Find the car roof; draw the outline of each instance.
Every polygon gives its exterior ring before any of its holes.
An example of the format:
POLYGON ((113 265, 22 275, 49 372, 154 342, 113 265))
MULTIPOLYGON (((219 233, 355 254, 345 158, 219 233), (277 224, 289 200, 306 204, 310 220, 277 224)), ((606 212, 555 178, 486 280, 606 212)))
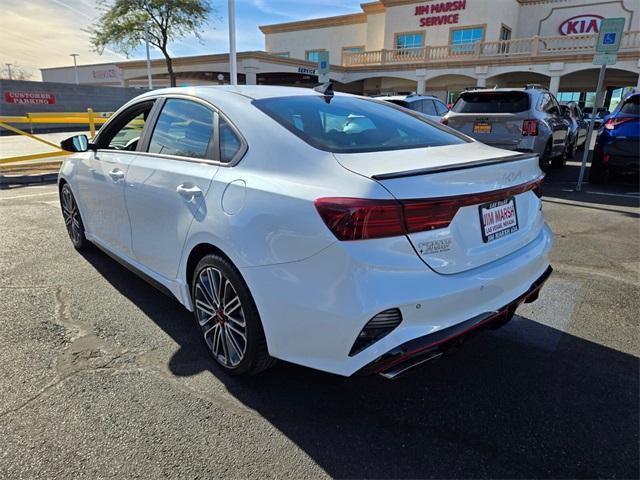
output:
MULTIPOLYGON (((224 98, 229 99, 229 95, 235 95, 252 100, 269 98, 299 96, 322 96, 321 93, 309 88, 278 86, 248 85, 208 85, 204 86, 176 87, 153 90, 141 96, 151 96, 175 94, 179 94, 193 96, 213 100, 224 98)), ((335 92, 335 95, 342 96, 354 96, 349 94, 339 92, 335 92)))
POLYGON ((403 101, 410 102, 425 99, 429 99, 443 101, 436 96, 430 95, 421 95, 411 94, 409 95, 384 95, 372 97, 377 100, 392 101, 403 101))

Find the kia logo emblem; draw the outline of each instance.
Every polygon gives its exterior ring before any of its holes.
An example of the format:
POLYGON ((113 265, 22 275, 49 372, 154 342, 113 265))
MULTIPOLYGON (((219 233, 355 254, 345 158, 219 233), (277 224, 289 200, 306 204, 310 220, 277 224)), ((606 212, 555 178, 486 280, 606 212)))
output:
POLYGON ((600 22, 604 17, 603 16, 591 14, 581 15, 570 18, 564 21, 559 27, 559 31, 561 35, 586 34, 598 33, 600 22))

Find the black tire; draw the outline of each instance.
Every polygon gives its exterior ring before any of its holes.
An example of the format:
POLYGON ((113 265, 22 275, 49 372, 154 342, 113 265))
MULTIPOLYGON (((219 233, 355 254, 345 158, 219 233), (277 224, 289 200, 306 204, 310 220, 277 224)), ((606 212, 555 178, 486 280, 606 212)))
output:
POLYGON ((563 168, 566 164, 567 160, 569 157, 569 147, 570 146, 566 145, 564 147, 561 155, 553 158, 551 162, 553 168, 563 168))
POLYGON ((595 185, 601 185, 607 183, 608 177, 608 170, 601 162, 598 154, 594 152, 594 153, 589 171, 589 183, 595 185))
POLYGON ((74 247, 77 250, 85 250, 91 243, 86 239, 84 225, 77 203, 69 185, 65 182, 60 190, 60 200, 61 208, 66 229, 74 247))
MULTIPOLYGON (((191 291, 194 308, 194 318, 203 331, 203 338, 211 354, 218 364, 229 374, 240 376, 254 375, 272 366, 277 361, 268 354, 267 344, 258 310, 248 288, 241 275, 229 260, 217 254, 208 254, 198 262, 191 283, 191 291), (239 308, 244 322, 244 353, 236 359, 239 363, 233 364, 231 348, 242 347, 241 335, 229 325, 238 328, 237 321, 225 315, 227 306, 224 299, 217 302, 215 314, 209 315, 201 302, 206 299, 206 289, 207 275, 221 273, 217 295, 224 297, 228 286, 224 286, 225 278, 231 284, 233 292, 240 300, 239 308), (215 352, 217 330, 218 353, 215 352)), ((233 315, 238 319, 237 306, 233 315)), ((216 302, 214 293, 212 300, 216 302)))
POLYGON ((551 140, 549 140, 545 146, 545 148, 539 160, 540 168, 545 167, 551 163, 552 147, 551 140))

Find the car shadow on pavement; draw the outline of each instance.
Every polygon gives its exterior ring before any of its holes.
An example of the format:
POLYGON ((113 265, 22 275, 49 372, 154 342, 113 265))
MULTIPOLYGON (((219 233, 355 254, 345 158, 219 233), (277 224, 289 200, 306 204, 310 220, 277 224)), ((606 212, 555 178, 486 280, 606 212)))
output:
POLYGON ((518 316, 501 330, 491 331, 474 338, 453 355, 416 370, 393 382, 376 376, 343 378, 282 362, 253 378, 241 379, 228 376, 215 365, 190 314, 175 301, 154 289, 98 250, 94 249, 82 255, 100 274, 137 306, 180 346, 167 362, 174 376, 188 376, 207 371, 224 384, 228 392, 271 423, 334 478, 544 478, 589 478, 602 477, 639 478, 638 430, 639 364, 637 358, 518 316))

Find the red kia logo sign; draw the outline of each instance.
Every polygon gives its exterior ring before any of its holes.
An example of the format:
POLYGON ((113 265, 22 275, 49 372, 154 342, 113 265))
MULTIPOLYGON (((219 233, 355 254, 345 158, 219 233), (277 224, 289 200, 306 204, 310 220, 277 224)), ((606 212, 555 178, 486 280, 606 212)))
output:
POLYGON ((587 34, 598 33, 600 21, 605 17, 593 14, 588 14, 586 15, 581 15, 570 18, 566 20, 559 26, 560 35, 587 34))

